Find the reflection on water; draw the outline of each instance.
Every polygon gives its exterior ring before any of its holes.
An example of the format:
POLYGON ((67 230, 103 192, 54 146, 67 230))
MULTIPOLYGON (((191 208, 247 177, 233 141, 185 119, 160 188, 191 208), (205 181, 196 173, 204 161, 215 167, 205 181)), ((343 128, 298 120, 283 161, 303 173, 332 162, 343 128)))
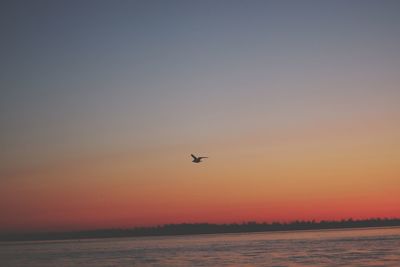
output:
POLYGON ((201 235, 170 237, 128 238, 56 241, 0 243, 0 266, 38 266, 42 267, 53 266, 195 266, 244 266, 345 266, 400 266, 400 228, 376 228, 374 229, 337 230, 283 232, 267 233, 201 235))

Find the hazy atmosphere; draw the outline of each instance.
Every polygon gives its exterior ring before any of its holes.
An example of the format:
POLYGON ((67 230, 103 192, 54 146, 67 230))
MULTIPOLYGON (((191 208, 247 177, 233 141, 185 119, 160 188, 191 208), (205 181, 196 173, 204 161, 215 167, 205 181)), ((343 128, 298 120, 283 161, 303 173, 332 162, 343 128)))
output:
POLYGON ((384 217, 400 217, 400 1, 1 1, 0 6, 0 89, 0 232, 51 230, 66 230, 145 226, 169 223, 198 222, 223 223, 250 221, 267 222, 278 221, 384 217), (210 157, 200 164, 192 164, 191 154, 210 157))

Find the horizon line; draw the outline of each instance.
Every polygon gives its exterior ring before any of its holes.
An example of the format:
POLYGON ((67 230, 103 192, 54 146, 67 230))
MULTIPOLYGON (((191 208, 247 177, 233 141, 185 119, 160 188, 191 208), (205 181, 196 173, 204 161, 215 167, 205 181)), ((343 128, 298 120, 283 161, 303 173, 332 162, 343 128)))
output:
POLYGON ((394 217, 390 218, 384 217, 373 217, 366 219, 355 219, 351 218, 336 220, 294 220, 290 222, 265 222, 247 221, 240 223, 209 223, 205 222, 199 223, 181 223, 129 228, 108 228, 87 230, 65 231, 20 232, 16 232, 0 233, 0 242, 15 241, 66 240, 76 239, 97 238, 137 237, 154 236, 192 235, 201 234, 238 233, 265 232, 311 230, 346 229, 380 227, 400 227, 400 217, 394 217))

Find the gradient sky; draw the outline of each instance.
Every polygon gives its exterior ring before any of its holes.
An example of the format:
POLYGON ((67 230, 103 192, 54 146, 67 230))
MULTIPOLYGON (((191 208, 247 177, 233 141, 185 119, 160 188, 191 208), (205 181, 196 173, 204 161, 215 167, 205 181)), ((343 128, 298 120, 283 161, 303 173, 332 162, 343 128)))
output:
POLYGON ((0 5, 0 126, 0 231, 66 230, 132 226, 187 222, 287 221, 297 219, 327 219, 385 217, 400 217, 400 1, 218 1, 2 1, 0 5), (191 164, 190 153, 210 156, 203 164, 191 164))

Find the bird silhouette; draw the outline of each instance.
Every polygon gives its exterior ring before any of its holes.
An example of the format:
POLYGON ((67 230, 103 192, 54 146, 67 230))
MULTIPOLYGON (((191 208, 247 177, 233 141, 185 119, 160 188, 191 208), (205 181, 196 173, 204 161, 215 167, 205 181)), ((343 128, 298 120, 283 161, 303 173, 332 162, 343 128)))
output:
POLYGON ((203 162, 201 160, 205 158, 209 158, 207 157, 197 157, 192 154, 191 155, 193 159, 192 162, 194 163, 198 163, 203 162))

